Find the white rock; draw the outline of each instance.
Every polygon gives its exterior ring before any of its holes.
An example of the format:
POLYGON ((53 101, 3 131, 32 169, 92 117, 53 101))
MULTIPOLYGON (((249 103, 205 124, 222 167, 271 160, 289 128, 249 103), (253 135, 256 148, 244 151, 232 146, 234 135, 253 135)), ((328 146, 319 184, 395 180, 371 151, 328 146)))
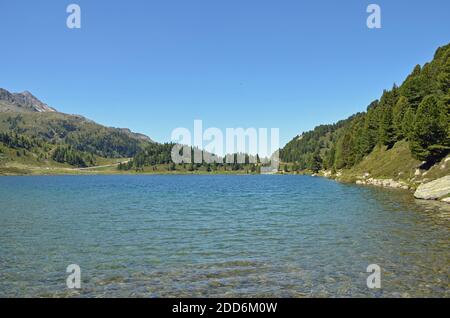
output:
POLYGON ((332 174, 332 172, 328 170, 326 171, 324 171, 323 174, 325 177, 330 177, 332 174))
POLYGON ((450 194, 450 175, 439 179, 426 183, 420 185, 414 195, 416 198, 420 199, 435 200, 450 194))

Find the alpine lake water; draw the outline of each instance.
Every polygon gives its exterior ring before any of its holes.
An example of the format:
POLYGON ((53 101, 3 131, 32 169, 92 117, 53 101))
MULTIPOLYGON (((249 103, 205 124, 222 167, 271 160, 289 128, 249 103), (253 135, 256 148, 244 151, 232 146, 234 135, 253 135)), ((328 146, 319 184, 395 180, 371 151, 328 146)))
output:
POLYGON ((49 176, 0 178, 0 297, 449 297, 450 255, 450 205, 416 200, 406 191, 348 185, 317 177, 285 175, 165 175, 130 175, 126 176, 49 176), (81 289, 68 289, 66 268, 72 263, 81 267, 81 289), (377 264, 381 269, 381 289, 370 289, 367 285, 367 266, 377 264))

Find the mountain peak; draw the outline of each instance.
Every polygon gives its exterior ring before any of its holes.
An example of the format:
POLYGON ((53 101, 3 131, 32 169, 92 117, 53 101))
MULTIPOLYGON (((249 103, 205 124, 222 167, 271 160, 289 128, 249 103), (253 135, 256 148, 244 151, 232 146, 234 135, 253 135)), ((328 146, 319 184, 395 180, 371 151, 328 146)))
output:
POLYGON ((0 111, 9 111, 32 112, 56 112, 56 110, 44 103, 34 96, 31 92, 27 91, 20 93, 11 93, 4 89, 0 88, 0 111))
POLYGON ((56 112, 56 110, 41 101, 28 91, 25 91, 21 93, 15 93, 13 94, 18 102, 26 107, 30 108, 34 111, 39 112, 56 112))
POLYGON ((26 90, 21 93, 18 93, 25 96, 28 96, 32 98, 37 99, 32 93, 26 90))

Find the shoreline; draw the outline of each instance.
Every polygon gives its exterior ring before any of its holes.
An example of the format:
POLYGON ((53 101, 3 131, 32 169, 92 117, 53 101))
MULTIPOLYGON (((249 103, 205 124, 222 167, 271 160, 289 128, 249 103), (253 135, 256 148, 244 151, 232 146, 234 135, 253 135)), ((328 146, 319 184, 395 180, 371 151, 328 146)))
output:
POLYGON ((127 176, 160 176, 164 175, 171 176, 188 176, 229 175, 233 176, 278 175, 290 175, 320 177, 335 181, 341 183, 362 186, 369 186, 382 188, 392 190, 400 190, 407 191, 414 197, 419 200, 440 202, 450 204, 450 192, 445 194, 445 190, 439 189, 444 194, 438 197, 426 196, 427 198, 416 197, 416 193, 420 188, 442 179, 431 180, 427 182, 420 182, 412 183, 405 180, 395 180, 391 178, 383 178, 381 177, 375 178, 366 173, 362 175, 358 175, 351 171, 338 171, 334 173, 328 170, 323 170, 316 173, 307 170, 294 172, 289 172, 279 171, 278 173, 264 174, 249 172, 245 170, 239 171, 194 171, 166 171, 162 170, 150 171, 127 171, 115 169, 97 170, 95 169, 110 168, 114 166, 97 166, 99 167, 81 168, 60 168, 26 167, 29 169, 22 169, 14 167, 8 167, 14 171, 4 173, 0 173, 0 177, 30 177, 47 176, 51 177, 62 176, 116 176, 120 175, 127 176))
POLYGON ((391 190, 399 190, 408 191, 415 199, 425 201, 432 201, 450 204, 450 176, 446 176, 432 180, 423 181, 423 182, 412 183, 401 179, 395 180, 391 178, 373 178, 367 173, 361 176, 356 176, 352 175, 350 178, 341 173, 340 175, 334 175, 325 171, 321 171, 321 174, 312 174, 312 175, 334 180, 334 181, 342 183, 354 184, 360 186, 376 187, 391 190), (431 187, 437 183, 441 183, 435 188, 431 187), (432 189, 425 190, 425 188, 430 188, 432 189))

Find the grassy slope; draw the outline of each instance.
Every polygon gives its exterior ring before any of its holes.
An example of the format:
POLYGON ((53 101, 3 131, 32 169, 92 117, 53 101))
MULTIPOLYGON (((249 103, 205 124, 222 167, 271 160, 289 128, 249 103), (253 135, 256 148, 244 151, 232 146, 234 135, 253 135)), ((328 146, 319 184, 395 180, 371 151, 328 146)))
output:
POLYGON ((361 175, 361 174, 368 173, 372 176, 378 178, 387 178, 396 180, 399 179, 409 179, 413 177, 415 170, 419 167, 421 162, 413 158, 410 151, 408 142, 404 141, 397 142, 392 149, 387 150, 385 146, 378 146, 361 162, 351 169, 353 173, 361 175))
POLYGON ((7 112, 5 111, 12 112, 22 113, 25 111, 19 107, 16 106, 5 102, 6 101, 0 101, 0 112, 7 112))
POLYGON ((370 177, 378 179, 390 179, 403 181, 413 186, 421 182, 425 182, 437 179, 450 174, 450 160, 444 159, 435 165, 427 171, 420 171, 420 175, 416 175, 416 170, 420 167, 421 162, 413 158, 409 149, 409 143, 406 141, 400 141, 395 144, 393 148, 388 150, 385 146, 382 147, 378 146, 361 162, 351 169, 342 171, 343 175, 341 180, 352 182, 366 173, 370 173, 370 177))
MULTIPOLYGON (((36 153, 23 149, 14 149, 6 147, 4 144, 0 143, 0 175, 35 175, 58 174, 81 174, 79 173, 87 174, 91 172, 78 169, 72 165, 56 162, 51 159, 39 159, 36 153)), ((100 166, 107 165, 113 165, 127 160, 127 158, 108 158, 96 157, 96 164, 100 166)), ((117 167, 113 166, 110 170, 113 170, 117 167)))
MULTIPOLYGON (((390 150, 385 146, 378 146, 358 164, 352 168, 340 170, 338 174, 327 174, 325 170, 318 174, 333 177, 340 181, 352 183, 361 178, 367 173, 370 173, 369 178, 380 179, 390 179, 398 181, 402 181, 408 184, 413 188, 416 188, 418 184, 431 181, 445 176, 450 175, 450 155, 443 159, 428 170, 419 170, 420 174, 416 175, 416 172, 423 163, 413 158, 410 151, 408 142, 404 140, 397 142, 390 150)), ((312 174, 312 171, 305 170, 296 172, 292 172, 293 163, 281 163, 282 170, 286 164, 289 168, 288 174, 312 174)))

